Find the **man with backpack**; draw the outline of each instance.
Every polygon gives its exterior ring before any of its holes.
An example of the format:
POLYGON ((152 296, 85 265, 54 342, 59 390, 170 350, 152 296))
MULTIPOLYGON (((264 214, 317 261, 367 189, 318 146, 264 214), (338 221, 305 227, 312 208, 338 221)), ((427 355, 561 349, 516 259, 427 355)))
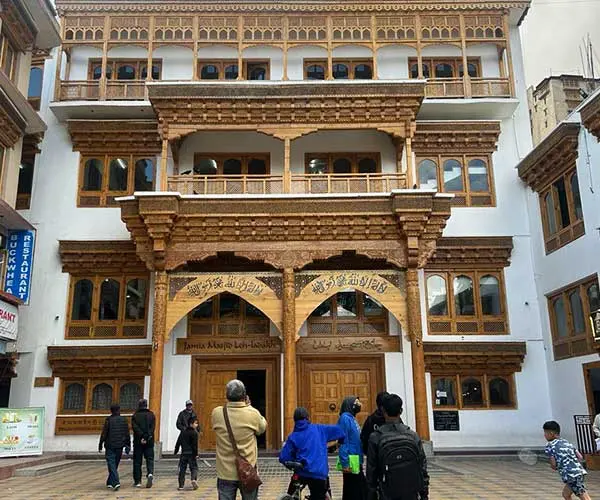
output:
POLYGON ((426 458, 421 440, 417 434, 408 427, 400 422, 403 403, 401 398, 395 394, 390 394, 383 399, 383 412, 385 423, 372 433, 369 439, 367 459, 367 481, 369 493, 368 500, 428 500, 429 490, 429 478, 426 458))

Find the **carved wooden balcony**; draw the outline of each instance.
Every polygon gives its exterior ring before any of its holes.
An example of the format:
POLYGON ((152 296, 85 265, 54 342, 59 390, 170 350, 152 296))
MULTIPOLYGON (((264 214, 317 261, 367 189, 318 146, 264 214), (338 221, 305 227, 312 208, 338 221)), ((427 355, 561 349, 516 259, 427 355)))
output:
POLYGON ((463 98, 467 97, 482 98, 486 97, 495 98, 507 98, 511 97, 510 83, 509 78, 469 78, 465 84, 464 78, 439 78, 437 79, 428 79, 425 90, 426 98, 463 98))
POLYGON ((105 87, 100 80, 86 80, 84 81, 61 81, 60 86, 59 101, 66 101, 89 100, 147 100, 146 80, 140 80, 106 81, 105 87))

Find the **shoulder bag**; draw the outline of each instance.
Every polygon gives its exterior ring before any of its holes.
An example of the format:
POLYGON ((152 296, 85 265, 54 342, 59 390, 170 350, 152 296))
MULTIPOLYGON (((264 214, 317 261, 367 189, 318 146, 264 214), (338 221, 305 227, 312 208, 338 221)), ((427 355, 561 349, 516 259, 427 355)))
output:
POLYGON ((236 457, 235 460, 239 481, 243 490, 248 493, 256 490, 262 483, 256 467, 252 466, 248 460, 241 456, 233 433, 226 405, 223 409, 224 418, 231 444, 236 457))

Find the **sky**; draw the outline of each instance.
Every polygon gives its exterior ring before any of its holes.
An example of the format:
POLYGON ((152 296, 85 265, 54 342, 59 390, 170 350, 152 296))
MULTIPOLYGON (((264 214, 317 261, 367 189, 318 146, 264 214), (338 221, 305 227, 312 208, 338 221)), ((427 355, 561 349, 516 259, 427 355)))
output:
POLYGON ((582 74, 583 65, 581 61, 580 48, 583 44, 583 37, 590 33, 596 55, 595 62, 595 75, 600 78, 600 0, 533 0, 532 5, 526 18, 521 27, 524 60, 527 86, 536 85, 547 76, 569 73, 582 74))

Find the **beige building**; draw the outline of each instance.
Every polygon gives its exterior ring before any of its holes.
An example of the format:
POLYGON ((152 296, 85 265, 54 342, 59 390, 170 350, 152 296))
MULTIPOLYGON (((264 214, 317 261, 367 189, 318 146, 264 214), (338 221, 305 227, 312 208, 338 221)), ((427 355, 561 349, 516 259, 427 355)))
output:
POLYGON ((600 79, 585 78, 580 75, 562 75, 548 77, 543 80, 535 87, 531 86, 527 92, 534 146, 536 146, 590 94, 600 86, 600 79))

